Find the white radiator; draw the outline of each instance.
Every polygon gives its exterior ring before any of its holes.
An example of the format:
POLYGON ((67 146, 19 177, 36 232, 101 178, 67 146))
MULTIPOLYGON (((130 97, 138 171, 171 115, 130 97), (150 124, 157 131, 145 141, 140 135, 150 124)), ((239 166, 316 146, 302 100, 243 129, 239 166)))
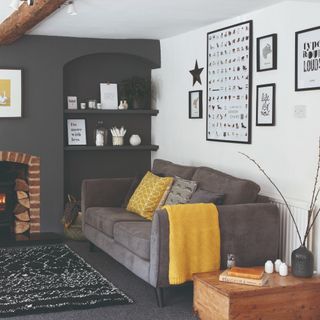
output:
MULTIPOLYGON (((300 246, 299 238, 296 231, 294 224, 288 211, 283 201, 277 199, 271 198, 271 201, 277 205, 279 209, 280 213, 280 259, 290 265, 291 265, 291 255, 292 251, 300 246)), ((305 232, 307 221, 307 204, 302 204, 289 201, 288 203, 290 207, 292 213, 295 218, 298 227, 303 241, 303 236, 305 232)), ((312 234, 311 234, 308 247, 312 251, 312 234)))

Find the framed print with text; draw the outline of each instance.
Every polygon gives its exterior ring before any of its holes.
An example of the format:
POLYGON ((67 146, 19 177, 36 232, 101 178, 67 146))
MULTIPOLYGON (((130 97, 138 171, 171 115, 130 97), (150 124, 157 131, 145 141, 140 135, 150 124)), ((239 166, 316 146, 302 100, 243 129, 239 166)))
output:
POLYGON ((68 144, 70 146, 76 145, 79 146, 83 146, 87 145, 86 128, 86 120, 84 119, 67 119, 67 124, 68 144))
POLYGON ((275 126, 275 107, 276 99, 275 95, 276 87, 275 82, 270 84, 258 85, 256 94, 257 98, 256 105, 256 126, 275 126))
POLYGON ((296 32, 295 37, 295 91, 299 91, 314 90, 320 89, 320 61, 319 57, 320 49, 320 27, 317 27, 296 32))

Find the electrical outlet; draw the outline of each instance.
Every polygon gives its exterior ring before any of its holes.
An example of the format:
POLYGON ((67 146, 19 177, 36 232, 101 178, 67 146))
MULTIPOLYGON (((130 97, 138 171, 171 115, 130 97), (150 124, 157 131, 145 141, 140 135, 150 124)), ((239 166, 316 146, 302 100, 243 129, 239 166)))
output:
POLYGON ((296 105, 294 108, 294 114, 295 118, 298 118, 303 119, 301 118, 306 118, 306 106, 304 105, 296 105))

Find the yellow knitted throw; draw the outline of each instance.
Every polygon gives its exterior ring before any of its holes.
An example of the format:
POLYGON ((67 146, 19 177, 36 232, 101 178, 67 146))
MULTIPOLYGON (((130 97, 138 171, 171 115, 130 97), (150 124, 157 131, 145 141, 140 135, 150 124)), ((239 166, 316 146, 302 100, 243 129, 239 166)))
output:
POLYGON ((174 285, 181 284, 192 279, 192 275, 195 273, 215 271, 220 269, 220 233, 218 211, 215 205, 211 204, 182 204, 178 205, 168 205, 163 207, 168 213, 170 230, 169 237, 169 284, 174 285))

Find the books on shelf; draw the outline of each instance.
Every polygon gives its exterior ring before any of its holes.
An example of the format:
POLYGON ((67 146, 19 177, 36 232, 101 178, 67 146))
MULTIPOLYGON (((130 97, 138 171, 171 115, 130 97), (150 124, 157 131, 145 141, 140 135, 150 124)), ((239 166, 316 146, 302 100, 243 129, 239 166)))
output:
POLYGON ((263 269, 259 268, 233 268, 229 270, 226 270, 220 274, 219 279, 219 280, 223 282, 227 282, 237 284, 241 284, 255 286, 262 286, 266 285, 268 280, 268 275, 264 274, 263 269), (240 269, 248 269, 246 270, 238 270, 240 269), (232 270, 235 269, 237 270, 232 270))

